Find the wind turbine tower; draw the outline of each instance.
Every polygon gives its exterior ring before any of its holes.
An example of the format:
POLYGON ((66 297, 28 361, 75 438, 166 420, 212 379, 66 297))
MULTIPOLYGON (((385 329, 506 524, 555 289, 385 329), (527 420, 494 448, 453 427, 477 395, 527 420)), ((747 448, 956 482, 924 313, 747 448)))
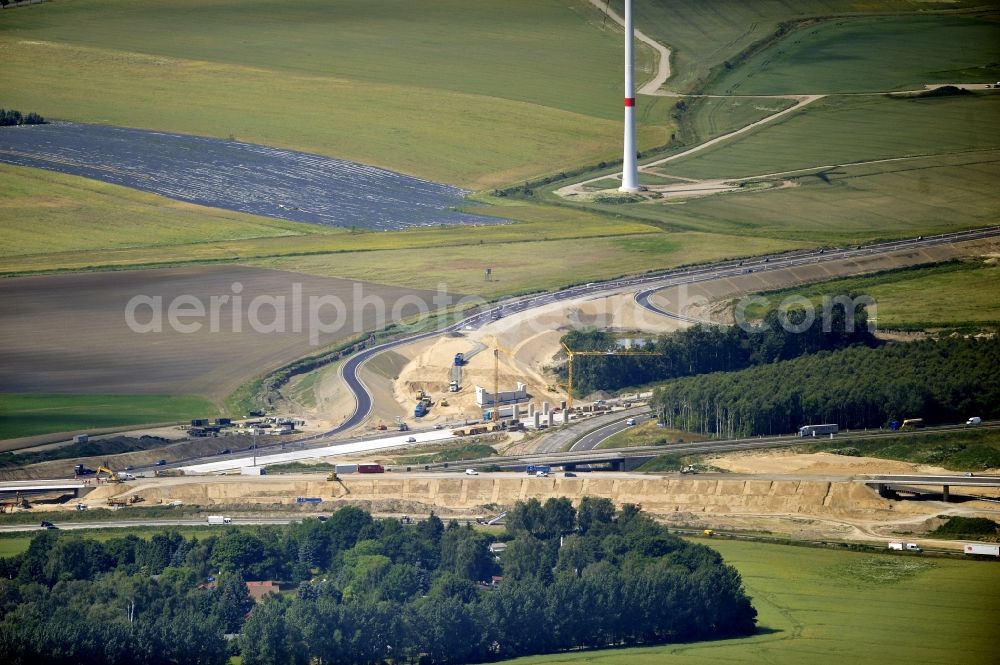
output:
POLYGON ((627 192, 638 192, 642 190, 639 184, 635 135, 635 93, 633 77, 634 61, 633 47, 634 37, 632 5, 632 0, 625 0, 625 57, 624 142, 622 184, 618 191, 627 192))

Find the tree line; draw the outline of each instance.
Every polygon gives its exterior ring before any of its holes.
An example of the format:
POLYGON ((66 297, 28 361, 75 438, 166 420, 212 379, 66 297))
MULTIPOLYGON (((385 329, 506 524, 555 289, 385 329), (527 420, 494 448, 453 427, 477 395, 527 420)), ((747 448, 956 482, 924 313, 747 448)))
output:
POLYGON ((41 124, 46 124, 45 119, 37 113, 31 112, 26 115, 22 115, 21 111, 13 110, 6 110, 0 107, 0 126, 36 125, 41 124))
POLYGON ((739 575, 714 550, 682 541, 633 506, 616 510, 609 500, 585 498, 577 510, 568 499, 532 500, 513 507, 502 539, 507 546, 497 559, 488 546, 496 537, 433 516, 410 527, 390 519, 376 520, 358 508, 342 508, 324 522, 312 519, 282 527, 228 529, 202 538, 184 538, 174 531, 146 540, 127 535, 102 542, 50 531, 35 536, 26 553, 0 561, 0 661, 7 663, 223 663, 238 652, 246 665, 277 663, 472 663, 582 647, 648 644, 749 635, 755 631, 756 612, 744 592, 739 575), (270 596, 257 606, 246 591, 245 579, 280 579, 291 583, 295 591, 270 596))
MULTIPOLYGON (((843 303, 834 301, 829 307, 797 308, 784 313, 777 310, 770 311, 760 323, 752 326, 711 326, 701 325, 658 337, 637 350, 655 352, 655 356, 574 356, 574 391, 578 394, 586 394, 595 390, 611 390, 715 372, 729 372, 790 359, 809 354, 860 345, 873 347, 877 342, 868 328, 867 311, 864 305, 849 309, 843 303)), ((564 336, 561 341, 572 351, 603 351, 616 348, 615 335, 597 330, 576 330, 564 336)), ((562 367, 561 376, 567 378, 567 367, 562 367)))
POLYGON ((891 344, 875 348, 859 347, 817 354, 728 373, 721 372, 671 381, 654 390, 653 407, 661 413, 668 427, 727 437, 785 434, 807 424, 836 423, 843 429, 876 428, 907 418, 922 418, 928 424, 962 421, 974 415, 986 418, 1000 417, 1000 382, 995 371, 1000 365, 1000 338, 950 338, 891 344))

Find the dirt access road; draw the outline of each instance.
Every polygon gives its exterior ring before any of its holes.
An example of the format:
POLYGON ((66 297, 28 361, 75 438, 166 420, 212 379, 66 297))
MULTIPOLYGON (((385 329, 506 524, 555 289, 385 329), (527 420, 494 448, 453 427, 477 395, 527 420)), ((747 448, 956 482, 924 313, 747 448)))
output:
MULTIPOLYGON (((635 39, 651 47, 658 55, 657 70, 652 78, 638 89, 637 94, 648 96, 706 98, 769 98, 795 101, 793 105, 728 133, 708 140, 681 152, 639 165, 639 172, 654 173, 661 176, 669 175, 656 169, 664 165, 702 151, 795 113, 826 96, 822 94, 754 95, 687 95, 662 89, 672 74, 670 62, 671 49, 635 28, 635 39)), ((736 179, 723 179, 719 178, 697 179, 677 178, 680 182, 669 184, 647 185, 645 191, 667 200, 706 196, 739 190, 742 183, 761 180, 774 174, 758 174, 736 179)), ((594 189, 593 184, 610 178, 621 179, 621 173, 599 176, 559 188, 554 193, 565 198, 584 201, 617 189, 594 189)), ((926 85, 920 90, 887 92, 883 93, 854 93, 855 96, 877 96, 887 94, 905 96, 959 84, 935 83, 926 85)), ((591 4, 624 29, 624 19, 601 0, 590 0, 591 4)), ((807 169, 799 169, 796 173, 839 167, 847 165, 818 165, 807 169)), ((960 84, 963 88, 981 90, 991 89, 989 84, 960 84)), ((794 186, 791 181, 782 181, 780 187, 794 186)))

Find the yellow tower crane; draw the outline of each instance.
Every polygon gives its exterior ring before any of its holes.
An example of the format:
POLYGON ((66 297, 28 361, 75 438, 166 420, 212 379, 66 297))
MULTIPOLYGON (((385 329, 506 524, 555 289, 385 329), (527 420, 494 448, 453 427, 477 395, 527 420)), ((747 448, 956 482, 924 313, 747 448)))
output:
POLYGON ((573 369, 575 356, 651 356, 662 355, 657 352, 635 351, 616 350, 614 349, 603 351, 574 351, 570 349, 563 343, 560 343, 568 356, 567 404, 567 423, 568 421, 568 413, 573 410, 573 369))

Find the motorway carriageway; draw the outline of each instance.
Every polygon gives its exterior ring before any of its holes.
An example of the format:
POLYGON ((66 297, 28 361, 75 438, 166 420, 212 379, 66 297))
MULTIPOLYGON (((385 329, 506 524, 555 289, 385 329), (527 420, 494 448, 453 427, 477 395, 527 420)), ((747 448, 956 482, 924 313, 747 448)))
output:
POLYGON ((253 466, 255 461, 257 466, 261 466, 333 456, 363 453, 412 445, 437 442, 455 438, 450 429, 419 432, 408 432, 400 435, 350 443, 344 443, 318 448, 313 448, 289 452, 251 457, 238 458, 180 467, 180 469, 188 473, 213 473, 253 466), (410 437, 416 441, 409 441, 410 437))
POLYGON ((646 309, 673 318, 679 318, 648 303, 649 295, 660 289, 684 283, 692 283, 742 274, 746 270, 762 271, 863 256, 906 249, 979 239, 1000 235, 1000 226, 889 242, 847 249, 811 250, 674 270, 655 274, 576 286, 555 292, 534 295, 497 305, 444 328, 388 342, 357 353, 341 365, 341 374, 356 400, 356 411, 336 428, 303 441, 324 440, 358 426, 366 419, 372 408, 372 397, 358 375, 359 368, 374 356, 393 348, 421 340, 466 329, 477 329, 493 320, 493 311, 505 314, 516 313, 583 296, 610 295, 637 287, 647 288, 636 296, 637 302, 646 309))
MULTIPOLYGON (((340 373, 356 401, 355 412, 334 429, 294 441, 296 445, 326 445, 322 447, 258 457, 258 464, 269 464, 406 446, 406 436, 335 445, 336 437, 360 425, 372 411, 372 396, 358 374, 362 365, 380 353, 399 346, 465 329, 477 329, 493 320, 495 311, 505 314, 516 313, 583 296, 606 296, 640 287, 646 287, 636 295, 636 301, 644 308, 669 317, 695 321, 660 309, 649 303, 648 298, 655 291, 671 286, 742 274, 751 267, 755 272, 913 248, 979 239, 1000 235, 1000 226, 838 250, 812 250, 675 270, 639 277, 591 283, 550 293, 539 294, 500 304, 443 328, 395 340, 358 352, 342 364, 340 373)), ((183 466, 185 470, 206 473, 252 465, 253 458, 238 459, 183 466)), ((440 441, 449 437, 450 433, 426 432, 411 434, 420 442, 440 441)))

